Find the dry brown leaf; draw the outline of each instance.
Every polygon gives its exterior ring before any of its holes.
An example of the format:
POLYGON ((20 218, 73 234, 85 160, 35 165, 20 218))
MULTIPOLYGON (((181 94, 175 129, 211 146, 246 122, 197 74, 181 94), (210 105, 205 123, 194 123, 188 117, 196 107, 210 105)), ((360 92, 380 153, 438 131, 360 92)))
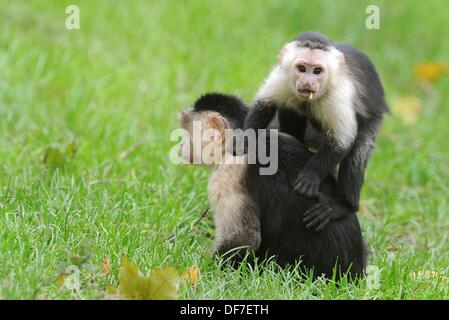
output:
POLYGON ((200 278, 200 274, 199 270, 196 266, 192 266, 188 268, 187 268, 182 275, 183 280, 186 282, 187 282, 192 285, 196 285, 198 282, 200 278))
POLYGON ((106 258, 102 261, 102 269, 103 275, 107 276, 107 274, 108 276, 111 270, 110 265, 110 260, 108 257, 106 258))
POLYGON ((392 110, 395 115, 399 117, 404 124, 412 124, 416 122, 422 110, 422 103, 420 99, 416 97, 412 96, 406 96, 404 97, 398 97, 393 100, 392 105, 392 110))
POLYGON ((449 67, 448 63, 440 62, 425 61, 420 63, 415 67, 415 75, 420 79, 429 82, 433 82, 437 80, 441 75, 448 72, 449 71, 449 67))

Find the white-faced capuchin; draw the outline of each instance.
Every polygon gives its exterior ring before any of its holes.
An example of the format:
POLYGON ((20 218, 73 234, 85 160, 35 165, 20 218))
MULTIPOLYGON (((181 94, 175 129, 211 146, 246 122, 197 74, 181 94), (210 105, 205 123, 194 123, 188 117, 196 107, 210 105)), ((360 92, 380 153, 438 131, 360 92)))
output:
MULTIPOLYGON (((323 35, 315 32, 307 32, 300 35, 283 47, 279 55, 279 63, 274 68, 256 95, 254 105, 244 124, 244 130, 266 128, 278 110, 279 130, 290 134, 316 151, 298 175, 295 185, 295 191, 308 196, 315 196, 323 179, 339 165, 338 176, 338 184, 342 199, 355 213, 359 208, 359 200, 366 166, 376 140, 385 113, 389 111, 385 101, 383 87, 374 66, 367 56, 351 46, 332 42, 323 35)), ((322 221, 331 221, 342 217, 335 214, 324 204, 309 212, 305 216, 320 217, 322 221)))
MULTIPOLYGON (((249 109, 241 100, 234 96, 215 93, 205 95, 198 99, 191 109, 180 113, 181 126, 189 132, 183 141, 182 154, 186 161, 198 163, 205 155, 200 152, 208 148, 206 163, 212 164, 213 171, 209 181, 208 192, 216 229, 216 237, 214 255, 223 256, 234 263, 240 263, 250 250, 257 259, 264 260, 272 255, 280 266, 294 264, 301 260, 300 267, 312 271, 314 276, 324 275, 331 278, 335 270, 337 279, 342 274, 348 273, 352 278, 364 273, 367 253, 356 214, 336 201, 338 193, 338 187, 334 176, 330 174, 324 175, 315 200, 293 191, 295 179, 314 156, 311 152, 292 136, 276 131, 278 147, 278 171, 273 175, 261 175, 259 170, 261 165, 247 161, 248 154, 239 156, 244 161, 235 161, 217 162, 224 156, 235 157, 225 151, 227 144, 232 143, 232 135, 227 133, 228 129, 241 129, 249 109), (345 217, 327 224, 329 221, 316 218, 302 220, 306 212, 314 207, 319 203, 325 203, 334 215, 345 217), (194 123, 200 123, 202 130, 213 129, 216 133, 213 139, 205 141, 193 133, 194 123), (240 250, 236 255, 234 249, 246 247, 240 250), (200 146, 195 152, 195 143, 200 146)), ((266 135, 268 144, 270 135, 266 135)))

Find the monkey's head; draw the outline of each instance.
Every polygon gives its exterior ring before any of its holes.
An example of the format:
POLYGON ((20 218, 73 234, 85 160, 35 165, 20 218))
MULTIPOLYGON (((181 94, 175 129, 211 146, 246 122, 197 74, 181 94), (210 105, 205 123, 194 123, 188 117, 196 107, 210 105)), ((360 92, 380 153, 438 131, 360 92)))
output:
POLYGON ((302 100, 307 100, 318 99, 326 95, 327 91, 332 85, 331 81, 337 81, 338 77, 338 73, 344 72, 344 57, 343 53, 336 49, 332 42, 324 36, 315 32, 307 32, 302 34, 284 46, 279 54, 280 66, 288 75, 290 88, 297 97, 302 100))
POLYGON ((229 141, 232 134, 232 130, 242 128, 246 116, 248 112, 248 108, 243 101, 234 96, 215 93, 210 93, 202 96, 194 103, 193 107, 180 113, 179 118, 182 128, 186 130, 188 134, 184 139, 182 145, 182 155, 185 161, 189 163, 204 164, 217 164, 222 158, 225 152, 226 143, 229 141))

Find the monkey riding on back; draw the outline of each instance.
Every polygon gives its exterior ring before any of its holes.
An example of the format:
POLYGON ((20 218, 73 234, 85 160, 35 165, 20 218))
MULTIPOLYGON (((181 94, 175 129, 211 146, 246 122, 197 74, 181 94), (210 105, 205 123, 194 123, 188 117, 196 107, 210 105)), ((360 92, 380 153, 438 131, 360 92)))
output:
MULTIPOLYGON (((305 32, 286 44, 279 53, 279 61, 256 94, 254 105, 244 124, 244 130, 266 128, 278 112, 279 126, 280 131, 291 134, 315 152, 298 175, 296 179, 295 190, 301 194, 311 197, 316 196, 324 177, 335 172, 338 165, 338 186, 341 193, 341 204, 349 208, 348 212, 358 212, 360 194, 364 179, 364 172, 382 123, 384 113, 389 111, 384 98, 384 90, 374 66, 367 56, 349 45, 334 43, 322 34, 315 32, 305 32)), ((342 218, 323 203, 305 214, 304 219, 315 220, 314 226, 342 218)))

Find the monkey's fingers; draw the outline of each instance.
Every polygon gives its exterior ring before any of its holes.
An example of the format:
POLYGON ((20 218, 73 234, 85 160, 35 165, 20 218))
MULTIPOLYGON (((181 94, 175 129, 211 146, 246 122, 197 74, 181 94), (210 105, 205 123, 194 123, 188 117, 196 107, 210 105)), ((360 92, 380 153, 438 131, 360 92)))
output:
POLYGON ((309 228, 314 227, 324 219, 325 218, 321 215, 319 215, 316 217, 310 222, 306 225, 306 228, 309 228))
POLYGON ((325 206, 321 206, 319 207, 314 209, 313 213, 310 214, 302 220, 306 223, 307 223, 306 228, 312 227, 317 227, 317 228, 321 227, 320 229, 324 227, 331 219, 331 213, 332 209, 329 207, 325 206), (326 222, 324 221, 329 220, 326 222))
POLYGON ((331 216, 330 218, 329 216, 325 218, 315 230, 317 232, 321 230, 328 225, 328 224, 331 220, 331 216))
POLYGON ((300 194, 304 194, 306 192, 307 188, 306 184, 309 182, 300 179, 299 178, 295 184, 294 190, 300 193, 300 194))
POLYGON ((306 195, 310 196, 308 197, 313 197, 317 195, 319 190, 319 185, 315 183, 311 182, 310 181, 309 186, 306 195))
POLYGON ((318 186, 316 186, 316 184, 310 181, 306 180, 301 180, 296 184, 295 189, 295 191, 299 192, 301 194, 305 195, 309 197, 313 197, 317 195, 318 191, 318 186))
POLYGON ((328 214, 324 212, 321 212, 321 213, 317 215, 307 224, 306 223, 306 228, 316 227, 323 221, 327 218, 328 218, 328 214))
POLYGON ((326 212, 330 209, 325 205, 321 203, 317 203, 308 209, 304 214, 303 218, 303 222, 308 222, 318 215, 326 212))

